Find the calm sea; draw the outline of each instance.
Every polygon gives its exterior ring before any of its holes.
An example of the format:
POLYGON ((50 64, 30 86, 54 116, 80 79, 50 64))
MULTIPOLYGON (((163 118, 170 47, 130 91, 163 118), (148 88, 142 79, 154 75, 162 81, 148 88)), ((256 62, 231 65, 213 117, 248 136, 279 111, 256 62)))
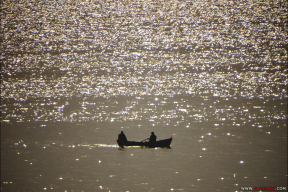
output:
POLYGON ((116 191, 120 192, 209 191, 242 191, 242 187, 287 187, 287 42, 287 1, 271 1, 95 1, 62 0, 58 1, 5 1, 1 2, 1 174, 1 190, 20 192, 42 191, 69 192, 116 191), (130 141, 144 141, 154 130, 158 140, 173 137, 171 148, 118 147, 116 142, 117 136, 122 130, 130 141))

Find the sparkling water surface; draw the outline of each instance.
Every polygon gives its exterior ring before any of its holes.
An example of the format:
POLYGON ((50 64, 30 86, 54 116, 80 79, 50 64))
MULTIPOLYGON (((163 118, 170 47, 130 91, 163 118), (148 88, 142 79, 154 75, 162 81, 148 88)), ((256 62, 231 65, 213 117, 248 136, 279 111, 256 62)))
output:
POLYGON ((97 1, 7 1, 1 2, 1 91, 1 191, 8 191, 126 191, 241 191, 240 187, 274 186, 287 187, 287 39, 287 1, 97 1), (173 137, 171 148, 117 147, 116 138, 122 130, 129 140, 140 141, 146 139, 153 130, 158 140, 173 137))

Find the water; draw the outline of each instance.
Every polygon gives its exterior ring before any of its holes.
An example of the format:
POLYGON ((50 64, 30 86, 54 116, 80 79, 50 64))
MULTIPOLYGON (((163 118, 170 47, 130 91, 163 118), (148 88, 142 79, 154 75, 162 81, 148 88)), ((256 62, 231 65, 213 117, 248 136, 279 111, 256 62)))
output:
POLYGON ((1 29, 4 33, 1 50, 1 191, 170 191, 240 191, 242 186, 272 186, 287 187, 287 71, 286 67, 287 51, 285 44, 287 34, 286 1, 245 2, 215 1, 196 2, 175 1, 151 3, 138 1, 129 2, 69 1, 12 2, 6 1, 1 4, 1 29), (152 148, 130 147, 119 150, 116 141, 119 132, 123 130, 129 140, 141 141, 147 138, 153 130, 159 139, 174 137, 170 148, 152 148))

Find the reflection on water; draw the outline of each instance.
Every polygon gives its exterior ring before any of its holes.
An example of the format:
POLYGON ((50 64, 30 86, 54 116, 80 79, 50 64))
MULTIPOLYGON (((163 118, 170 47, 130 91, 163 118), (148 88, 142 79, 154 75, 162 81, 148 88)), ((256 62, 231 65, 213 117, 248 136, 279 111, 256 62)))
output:
MULTIPOLYGON (((163 123, 153 126, 154 122, 150 122, 146 120, 124 122, 98 122, 92 121, 80 123, 48 122, 43 126, 42 122, 29 123, 5 123, 4 129, 1 130, 1 160, 3 184, 3 189, 8 190, 25 189, 65 191, 96 191, 100 190, 115 191, 121 189, 127 191, 134 191, 140 188, 144 191, 182 191, 221 190, 226 189, 238 191, 241 186, 261 186, 265 184, 269 186, 285 186, 287 179, 286 173, 287 155, 287 131, 286 119, 271 119, 270 123, 265 123, 261 117, 245 124, 233 125, 234 120, 217 121, 217 120, 193 122, 193 117, 182 122, 171 119, 170 125, 163 123), (155 131, 160 140, 172 135, 173 139, 170 149, 157 148, 153 149, 138 147, 119 148, 116 144, 117 134, 124 129, 128 140, 141 140, 149 136, 151 130, 155 131), (262 127, 252 126, 260 122, 262 127), (189 128, 185 126, 190 123, 189 128)), ((261 112, 259 111, 256 117, 260 117, 261 112)), ((199 104, 199 109, 204 105, 199 104)), ((223 101, 223 106, 227 102, 223 101)))
MULTIPOLYGON (((219 1, 213 2, 162 2, 156 3, 134 2, 112 2, 108 3, 92 2, 72 2, 68 1, 32 3, 24 2, 4 1, 2 7, 2 21, 1 28, 4 32, 4 36, 1 51, 1 58, 3 62, 1 77, 3 81, 1 85, 1 98, 12 99, 19 101, 26 101, 30 98, 50 98, 91 97, 134 96, 151 95, 170 96, 182 94, 205 97, 207 93, 217 97, 227 97, 264 98, 268 97, 283 98, 287 92, 284 84, 287 83, 285 70, 287 57, 285 22, 286 16, 284 2, 251 2, 247 3, 219 1)), ((65 102, 58 109, 65 107, 65 102)))
POLYGON ((285 41, 287 34, 286 1, 253 1, 249 2, 233 1, 159 1, 155 2, 135 1, 104 2, 100 1, 7 1, 1 2, 1 28, 3 35, 1 49, 1 190, 6 191, 125 191, 239 191, 241 186, 287 186, 287 88, 287 50, 285 41), (128 147, 120 150, 116 144, 116 137, 122 129, 129 140, 140 141, 148 137, 151 131, 155 131, 159 139, 173 137, 171 149, 128 147))
MULTIPOLYGON (((13 182, 15 187, 26 182, 38 189, 51 186, 55 190, 69 190, 59 181, 78 183, 68 189, 77 191, 94 189, 98 186, 106 187, 113 191, 121 188, 129 190, 138 188, 141 183, 145 183, 145 189, 170 189, 197 190, 201 186, 205 186, 210 182, 211 188, 221 188, 231 184, 229 188, 237 190, 239 186, 263 184, 265 178, 267 184, 282 184, 286 179, 284 166, 287 161, 285 144, 286 140, 284 126, 285 121, 274 120, 276 124, 283 127, 268 126, 260 129, 247 126, 232 127, 228 124, 224 123, 216 127, 209 122, 194 123, 192 127, 187 129, 183 124, 176 127, 163 125, 155 128, 158 137, 167 136, 167 132, 173 133, 172 149, 128 148, 117 150, 116 139, 119 128, 115 129, 113 124, 106 122, 97 125, 103 129, 95 129, 96 123, 85 123, 81 125, 71 124, 47 123, 46 127, 42 127, 41 123, 35 124, 31 128, 31 123, 25 124, 5 125, 6 129, 2 130, 2 157, 3 172, 7 182, 13 182), (11 163, 17 165, 13 170, 18 174, 31 173, 24 181, 21 175, 11 175, 11 163), (149 174, 154 174, 160 183, 155 183, 154 179, 149 179, 149 174), (46 178, 47 182, 41 181, 41 177, 46 178), (265 134, 266 130, 272 134, 265 134), (117 180, 110 181, 113 177, 117 180), (157 169, 157 173, 152 172, 157 169)), ((141 140, 150 133, 149 128, 138 129, 138 122, 130 125, 130 129, 123 123, 118 123, 119 126, 123 126, 128 139, 141 140)))
MULTIPOLYGON (((56 99, 52 98, 40 98, 35 101, 31 99, 25 102, 10 100, 5 100, 2 106, 2 117, 4 122, 43 122, 41 127, 46 128, 45 122, 84 122, 88 121, 103 122, 118 122, 141 121, 146 121, 154 126, 159 124, 174 125, 178 125, 182 123, 186 123, 185 127, 190 129, 191 123, 200 122, 209 122, 213 121, 216 129, 223 122, 227 121, 233 126, 241 126, 251 122, 253 127, 263 128, 263 126, 270 126, 275 123, 274 120, 286 119, 286 105, 285 100, 276 99, 269 97, 265 99, 248 99, 240 97, 236 99, 214 97, 207 94, 205 98, 199 97, 194 97, 190 95, 181 95, 172 97, 158 96, 157 97, 152 96, 130 97, 121 96, 108 98, 96 98, 92 97, 78 98, 77 97, 56 99)), ((139 124, 139 128, 144 125, 139 124)))

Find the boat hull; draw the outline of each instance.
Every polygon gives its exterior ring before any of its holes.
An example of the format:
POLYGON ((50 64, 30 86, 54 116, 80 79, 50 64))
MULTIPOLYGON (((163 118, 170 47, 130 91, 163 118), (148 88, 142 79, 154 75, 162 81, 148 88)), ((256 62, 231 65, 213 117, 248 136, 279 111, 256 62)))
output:
POLYGON ((142 146, 154 148, 155 147, 170 147, 170 145, 172 141, 172 136, 171 138, 157 141, 155 142, 138 142, 134 141, 120 142, 117 140, 118 145, 123 147, 124 146, 142 146))

